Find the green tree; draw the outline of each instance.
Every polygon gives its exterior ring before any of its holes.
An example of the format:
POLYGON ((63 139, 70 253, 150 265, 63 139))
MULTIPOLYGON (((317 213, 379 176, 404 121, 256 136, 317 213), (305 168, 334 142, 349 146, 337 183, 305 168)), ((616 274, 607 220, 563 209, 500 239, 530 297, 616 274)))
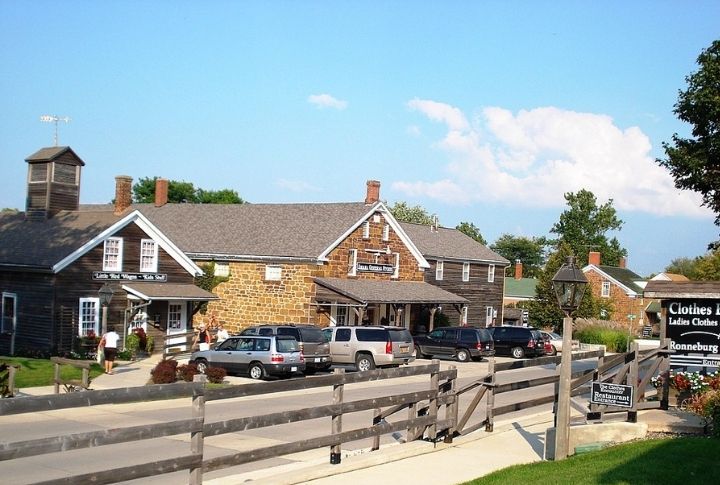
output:
POLYGON ((697 59, 698 70, 686 77, 687 89, 679 91, 678 100, 674 108, 674 112, 678 118, 692 126, 692 138, 684 138, 675 133, 672 137, 672 143, 662 143, 667 158, 656 160, 660 165, 668 169, 675 180, 675 186, 680 189, 689 189, 702 194, 704 204, 716 213, 715 225, 720 225, 720 142, 720 40, 715 40, 707 49, 703 50, 697 59))
POLYGON ((720 280, 720 249, 717 249, 696 260, 694 278, 699 281, 716 281, 720 280))
POLYGON ((487 243, 480 232, 479 228, 478 228, 472 223, 466 222, 462 222, 456 226, 456 229, 470 237, 480 243, 486 245, 487 243))
POLYGON ((672 260, 671 263, 665 268, 665 272, 670 273, 676 274, 683 275, 690 279, 695 279, 697 258, 694 259, 686 257, 682 257, 672 260))
POLYGON ((422 207, 419 204, 412 207, 408 206, 405 202, 396 202, 393 206, 389 207, 391 214, 399 221, 427 225, 433 225, 434 223, 433 217, 422 207))
MULTIPOLYGON (((519 237, 508 234, 502 234, 490 248, 510 261, 514 265, 519 260, 523 266, 523 277, 534 278, 538 276, 542 270, 545 252, 548 241, 542 237, 535 237, 531 238, 520 236, 519 237)), ((511 266, 506 269, 506 276, 512 276, 514 273, 514 266, 511 266)))
MULTIPOLYGON (((234 190, 224 189, 218 191, 204 190, 199 188, 195 188, 193 183, 182 181, 168 180, 168 202, 173 203, 195 203, 218 204, 241 204, 245 202, 234 190)), ((150 177, 141 178, 132 187, 134 203, 153 203, 155 199, 155 189, 157 177, 149 178, 150 177)))
POLYGON ((602 263, 606 265, 618 265, 621 258, 627 256, 627 250, 621 247, 617 238, 608 239, 606 232, 621 229, 623 221, 618 218, 611 199, 598 207, 595 195, 590 191, 583 189, 576 193, 566 193, 564 197, 570 207, 562 213, 558 222, 552 227, 551 232, 559 235, 558 243, 564 243, 568 245, 574 255, 579 266, 587 264, 589 251, 601 252, 602 263))

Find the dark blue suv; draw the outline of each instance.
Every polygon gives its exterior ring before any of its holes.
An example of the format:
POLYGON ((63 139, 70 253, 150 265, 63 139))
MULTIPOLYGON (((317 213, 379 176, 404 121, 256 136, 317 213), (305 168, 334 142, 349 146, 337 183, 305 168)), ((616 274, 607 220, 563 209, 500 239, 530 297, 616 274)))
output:
POLYGON ((495 355, 493 340, 489 332, 485 328, 462 327, 446 327, 433 330, 430 334, 414 337, 417 358, 443 355, 452 357, 461 362, 495 355))

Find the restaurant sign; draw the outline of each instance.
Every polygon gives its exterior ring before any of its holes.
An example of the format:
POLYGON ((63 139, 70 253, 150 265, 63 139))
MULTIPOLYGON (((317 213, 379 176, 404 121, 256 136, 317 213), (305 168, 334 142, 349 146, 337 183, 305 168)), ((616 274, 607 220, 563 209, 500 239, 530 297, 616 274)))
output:
POLYGON ((633 386, 592 381, 590 402, 595 404, 604 405, 624 407, 633 407, 633 386))
POLYGON ((720 349, 720 301, 716 300, 696 299, 684 299, 682 300, 670 300, 666 302, 667 314, 667 337, 671 339, 670 349, 682 354, 694 353, 713 354, 718 354, 720 349))
POLYGON ((167 274, 147 273, 114 272, 93 272, 92 277, 93 280, 108 281, 142 281, 163 282, 167 282, 167 274))
POLYGON ((367 272, 389 274, 394 274, 395 268, 393 265, 385 264, 384 264, 357 262, 357 272, 367 272))

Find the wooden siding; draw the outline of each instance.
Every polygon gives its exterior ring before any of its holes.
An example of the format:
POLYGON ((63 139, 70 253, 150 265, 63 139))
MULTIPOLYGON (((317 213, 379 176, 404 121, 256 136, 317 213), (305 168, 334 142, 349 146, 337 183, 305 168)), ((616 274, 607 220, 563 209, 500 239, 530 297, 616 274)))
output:
MULTIPOLYGON (((0 271, 0 293, 5 292, 13 293, 17 296, 16 305, 17 318, 16 323, 15 350, 51 350, 54 333, 53 324, 53 286, 54 278, 52 274, 0 271)), ((0 354, 8 355, 10 351, 10 334, 1 334, 0 339, 0 354)))

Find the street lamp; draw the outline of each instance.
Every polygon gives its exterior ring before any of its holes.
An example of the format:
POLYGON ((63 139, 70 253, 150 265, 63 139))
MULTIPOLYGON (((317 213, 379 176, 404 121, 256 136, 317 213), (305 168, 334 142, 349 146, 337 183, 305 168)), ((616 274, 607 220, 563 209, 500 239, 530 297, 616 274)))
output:
POLYGON ((560 308, 566 313, 563 322, 563 339, 557 410, 556 418, 555 449, 554 459, 559 460, 567 457, 569 448, 570 398, 571 374, 571 355, 572 319, 571 314, 580 306, 587 284, 587 280, 582 271, 576 266, 574 257, 569 256, 552 279, 552 285, 560 308))
POLYGON ((105 282, 98 292, 99 298, 102 309, 102 325, 101 332, 103 336, 107 331, 107 313, 108 307, 112 299, 114 292, 110 286, 105 282))

